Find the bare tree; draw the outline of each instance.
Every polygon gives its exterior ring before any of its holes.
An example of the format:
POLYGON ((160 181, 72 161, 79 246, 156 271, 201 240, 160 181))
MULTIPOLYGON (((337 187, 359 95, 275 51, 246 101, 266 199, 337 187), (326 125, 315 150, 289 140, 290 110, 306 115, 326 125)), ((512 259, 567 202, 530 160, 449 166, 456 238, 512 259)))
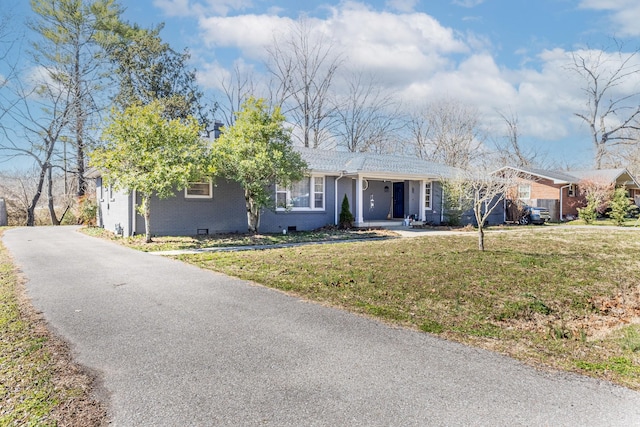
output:
POLYGON ((640 92, 634 82, 640 75, 640 66, 638 62, 638 49, 628 53, 623 52, 623 45, 616 42, 617 52, 610 54, 602 50, 585 50, 572 53, 572 62, 569 68, 583 79, 583 85, 582 89, 586 96, 586 111, 574 113, 589 127, 594 150, 594 161, 596 169, 600 169, 605 161, 611 146, 636 142, 629 134, 630 130, 640 130, 638 123, 640 116, 640 92), (626 88, 631 83, 635 89, 626 88))
POLYGON ((230 126, 234 125, 236 113, 240 111, 241 107, 250 97, 255 95, 256 88, 253 73, 242 66, 242 63, 236 61, 231 72, 227 77, 223 77, 220 82, 222 95, 223 100, 216 102, 217 109, 223 116, 223 121, 226 126, 230 126))
POLYGON ((394 151, 392 145, 397 139, 397 132, 401 126, 399 118, 397 103, 389 92, 385 91, 373 78, 367 77, 361 72, 351 74, 350 78, 347 83, 348 91, 344 96, 336 96, 335 105, 336 124, 335 129, 336 135, 339 139, 338 144, 344 145, 349 152, 368 151, 381 153, 394 151))
POLYGON ((10 102, 1 109, 5 120, 1 129, 2 135, 0 142, 0 154, 7 159, 26 158, 31 159, 36 171, 37 178, 33 195, 27 207, 27 226, 35 226, 35 210, 42 195, 43 189, 47 183, 47 193, 50 198, 49 206, 52 225, 58 225, 59 221, 54 210, 53 195, 53 179, 52 170, 61 153, 57 147, 70 120, 71 110, 71 105, 68 92, 60 90, 55 86, 47 84, 41 84, 31 91, 26 91, 19 87, 10 102))
POLYGON ((472 209, 477 225, 478 235, 478 247, 480 251, 485 251, 485 235, 484 228, 490 216, 499 207, 504 205, 504 200, 506 196, 513 187, 517 179, 517 171, 510 169, 503 170, 500 175, 492 175, 488 169, 470 171, 460 169, 455 177, 443 179, 445 187, 451 191, 455 192, 461 203, 462 209, 472 209))
POLYGON ((484 138, 480 128, 480 118, 478 110, 454 100, 440 100, 425 106, 412 115, 408 125, 412 138, 411 142, 418 157, 455 167, 468 168, 473 158, 478 156, 483 143, 484 138))
POLYGON ((306 18, 300 18, 290 29, 288 34, 275 37, 271 46, 267 48, 269 59, 267 66, 273 80, 272 103, 283 106, 283 112, 292 119, 297 129, 294 134, 305 147, 319 147, 329 136, 328 123, 333 112, 329 97, 329 92, 334 77, 341 61, 340 55, 335 53, 335 46, 321 34, 314 32, 306 18))
POLYGON ((534 147, 523 147, 520 138, 519 122, 518 115, 511 110, 507 113, 497 111, 503 122, 506 128, 506 134, 501 138, 494 139, 495 153, 496 160, 500 167, 507 165, 519 167, 526 167, 539 164, 543 161, 543 156, 540 151, 534 147))

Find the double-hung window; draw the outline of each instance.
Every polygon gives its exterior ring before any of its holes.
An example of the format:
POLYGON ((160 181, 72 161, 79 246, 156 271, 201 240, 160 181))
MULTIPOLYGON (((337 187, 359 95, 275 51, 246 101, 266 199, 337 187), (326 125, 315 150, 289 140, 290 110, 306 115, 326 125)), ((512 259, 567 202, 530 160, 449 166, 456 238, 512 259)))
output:
POLYGON ((325 195, 324 193, 325 183, 325 178, 322 176, 312 176, 293 183, 287 187, 276 186, 276 204, 278 209, 303 210, 324 210, 325 195))
POLYGON ((518 199, 531 199, 531 185, 529 184, 522 184, 518 185, 518 199))
POLYGON ((428 182, 426 183, 425 192, 425 209, 428 210, 432 210, 432 186, 433 182, 428 182))
POLYGON ((189 183, 189 186, 185 188, 185 198, 189 198, 208 199, 212 198, 213 185, 211 180, 207 180, 209 181, 193 182, 189 183))

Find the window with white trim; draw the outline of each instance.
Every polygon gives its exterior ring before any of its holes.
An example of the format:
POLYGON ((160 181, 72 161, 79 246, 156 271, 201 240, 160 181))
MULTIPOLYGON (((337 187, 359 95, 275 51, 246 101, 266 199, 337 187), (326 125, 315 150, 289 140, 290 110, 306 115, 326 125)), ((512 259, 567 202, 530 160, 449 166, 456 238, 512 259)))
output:
POLYGON ((518 187, 518 199, 530 199, 531 197, 531 185, 529 184, 519 184, 518 187))
POLYGON ((430 210, 432 209, 432 202, 431 198, 432 192, 432 186, 433 182, 427 182, 425 188, 425 209, 430 210))
POLYGON ((576 195, 576 186, 573 184, 569 185, 567 192, 568 197, 575 197, 576 195))
POLYGON ((320 210, 324 209, 325 194, 324 196, 325 180, 324 176, 312 176, 293 183, 287 188, 276 186, 276 205, 278 209, 305 210, 320 210))
POLYGON ((188 187, 185 188, 185 198, 204 199, 208 199, 212 198, 213 188, 212 181, 208 180, 210 181, 191 182, 188 187))

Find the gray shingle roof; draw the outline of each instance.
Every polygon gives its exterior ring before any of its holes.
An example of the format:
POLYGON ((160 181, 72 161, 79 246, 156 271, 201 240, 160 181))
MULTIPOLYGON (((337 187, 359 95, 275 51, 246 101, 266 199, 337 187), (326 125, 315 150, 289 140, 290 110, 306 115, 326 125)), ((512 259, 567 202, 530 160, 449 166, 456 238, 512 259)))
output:
POLYGON ((635 179, 625 168, 611 169, 596 169, 586 170, 564 171, 554 171, 524 167, 510 168, 531 175, 553 180, 555 184, 576 184, 583 180, 591 179, 592 180, 600 180, 606 182, 615 182, 623 175, 628 175, 633 184, 636 184, 635 179))
POLYGON ((446 178, 454 175, 455 169, 447 166, 413 157, 370 153, 359 153, 313 149, 300 147, 295 147, 312 171, 334 173, 343 173, 347 175, 364 174, 398 176, 412 176, 426 178, 446 178))

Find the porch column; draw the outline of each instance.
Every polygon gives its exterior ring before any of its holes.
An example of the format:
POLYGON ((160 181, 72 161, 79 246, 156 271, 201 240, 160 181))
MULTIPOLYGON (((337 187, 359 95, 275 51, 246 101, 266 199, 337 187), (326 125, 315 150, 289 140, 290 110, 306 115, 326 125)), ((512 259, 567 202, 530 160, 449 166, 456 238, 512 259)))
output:
POLYGON ((426 193, 426 181, 424 180, 420 180, 419 183, 420 188, 419 189, 419 220, 422 221, 426 221, 425 211, 426 193))
POLYGON ((362 177, 358 175, 356 182, 356 191, 355 204, 356 202, 355 211, 356 212, 355 221, 356 225, 360 225, 364 222, 363 217, 363 181, 362 177))

